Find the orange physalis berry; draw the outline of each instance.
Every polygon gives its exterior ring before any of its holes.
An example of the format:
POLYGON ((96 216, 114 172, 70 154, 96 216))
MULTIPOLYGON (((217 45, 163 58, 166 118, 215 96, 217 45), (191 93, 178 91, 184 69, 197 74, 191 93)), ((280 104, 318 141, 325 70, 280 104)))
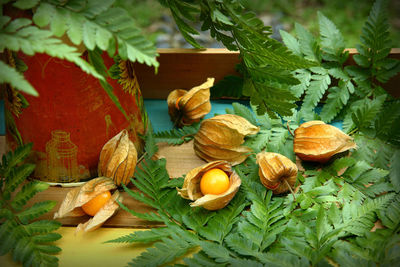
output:
POLYGON ((87 214, 93 216, 104 206, 111 197, 111 195, 110 191, 106 191, 98 195, 86 203, 82 206, 83 211, 87 214))
POLYGON ((223 171, 221 169, 213 168, 215 169, 208 170, 202 177, 200 183, 200 189, 203 195, 209 194, 218 195, 223 193, 227 191, 229 187, 230 183, 228 175, 223 171))

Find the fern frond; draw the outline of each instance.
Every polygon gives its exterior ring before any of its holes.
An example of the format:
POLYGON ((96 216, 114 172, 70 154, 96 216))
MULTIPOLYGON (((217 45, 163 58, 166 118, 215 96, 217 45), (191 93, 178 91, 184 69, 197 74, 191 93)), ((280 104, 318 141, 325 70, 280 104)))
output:
POLYGON ((284 43, 288 49, 294 53, 295 55, 302 56, 302 53, 300 48, 300 44, 298 40, 293 36, 287 32, 282 30, 280 30, 280 34, 284 43))
POLYGON ((391 159, 390 160, 390 169, 389 176, 391 183, 394 187, 396 192, 399 192, 400 190, 400 149, 396 149, 392 155, 391 159))
POLYGON ((375 220, 374 212, 377 212, 386 208, 390 201, 394 198, 394 194, 387 194, 380 197, 376 198, 372 200, 366 199, 361 207, 356 204, 345 204, 343 208, 343 214, 344 230, 352 234, 358 235, 362 235, 367 232, 373 227, 375 220))
POLYGON ((211 97, 213 98, 224 97, 228 97, 239 98, 242 96, 243 84, 243 78, 241 77, 236 76, 232 75, 228 75, 223 78, 223 79, 219 81, 210 89, 211 97))
POLYGON ((45 53, 51 56, 67 60, 76 64, 85 72, 92 75, 97 78, 104 79, 101 75, 95 71, 93 67, 80 57, 80 55, 75 47, 67 45, 61 42, 61 40, 53 37, 51 32, 31 25, 26 25, 26 23, 21 23, 17 28, 10 23, 3 26, 0 30, 0 51, 4 51, 5 48, 16 52, 21 51, 28 55, 32 55, 36 53, 45 53))
POLYGON ((0 61, 0 83, 5 83, 9 84, 13 87, 21 91, 34 96, 38 96, 37 92, 30 83, 26 80, 22 74, 15 69, 6 64, 2 61, 0 61))
POLYGON ((382 222, 384 226, 388 227, 390 229, 395 230, 400 224, 400 198, 398 194, 393 199, 393 200, 387 207, 387 208, 383 210, 379 210, 377 213, 378 217, 382 222))
POLYGON ((136 26, 133 19, 126 10, 112 6, 113 1, 103 1, 101 4, 94 0, 80 3, 79 13, 73 10, 77 9, 70 6, 74 3, 68 3, 64 5, 55 5, 48 3, 41 3, 37 9, 33 17, 33 21, 42 28, 49 25, 52 32, 55 36, 61 36, 67 31, 68 36, 76 46, 83 42, 89 50, 94 50, 96 46, 113 56, 116 50, 116 44, 118 44, 118 53, 123 60, 137 61, 157 68, 159 64, 156 60, 157 53, 154 45, 143 36, 140 29, 136 26), (66 25, 73 25, 68 29, 66 25))
POLYGON ((22 211, 17 214, 17 218, 23 223, 25 224, 34 219, 48 212, 54 208, 57 204, 57 202, 55 201, 44 201, 42 202, 38 202, 36 203, 31 207, 22 211))
POLYGON ((303 116, 307 117, 308 115, 318 104, 331 82, 329 75, 324 74, 326 75, 314 75, 312 76, 312 80, 309 87, 306 92, 306 95, 303 102, 301 110, 303 116))
POLYGON ((320 33, 321 39, 322 52, 327 55, 322 54, 322 57, 327 60, 333 60, 343 64, 347 57, 346 56, 343 60, 342 56, 345 46, 344 38, 340 32, 332 22, 320 12, 318 12, 319 29, 320 33))
POLYGON ((136 231, 133 233, 111 240, 106 241, 105 243, 126 243, 145 242, 143 243, 158 241, 162 239, 163 238, 169 237, 171 234, 167 228, 151 228, 150 230, 144 231, 136 231))
POLYGON ((217 241, 217 242, 221 243, 224 238, 228 235, 231 230, 233 226, 238 220, 238 215, 242 212, 246 205, 245 200, 245 195, 240 192, 239 191, 231 202, 230 202, 228 206, 223 209, 219 210, 216 215, 211 218, 208 222, 207 225, 199 230, 199 234, 209 240, 217 241))
POLYGON ((232 105, 234 113, 235 114, 244 118, 252 124, 255 125, 259 124, 258 123, 253 113, 249 108, 242 104, 236 102, 235 101, 232 105))
POLYGON ((348 91, 346 87, 342 86, 340 87, 333 87, 328 90, 329 93, 325 105, 324 105, 320 114, 322 120, 328 123, 332 121, 346 104, 349 99, 350 96, 348 91))
POLYGON ((21 189, 15 196, 12 201, 12 205, 15 210, 21 210, 24 205, 36 194, 39 192, 45 191, 49 186, 48 184, 39 182, 37 181, 33 181, 31 182, 23 185, 21 189))
POLYGON ((34 169, 34 165, 30 164, 25 164, 22 162, 31 151, 32 143, 18 148, 12 152, 12 151, 3 156, 3 160, 0 166, 1 175, 6 180, 0 184, 0 201, 1 205, 0 214, 0 219, 3 223, 0 227, 0 256, 11 252, 14 261, 21 262, 25 266, 37 266, 41 265, 52 266, 57 266, 58 262, 58 258, 51 254, 58 253, 61 249, 51 244, 62 237, 61 235, 53 232, 61 226, 61 223, 55 221, 37 220, 38 217, 49 211, 56 205, 55 201, 36 202, 32 206, 27 208, 25 205, 36 193, 47 189, 48 185, 41 182, 29 182, 21 185, 34 169))
POLYGON ((380 110, 381 110, 385 100, 386 96, 387 95, 382 95, 373 100, 367 99, 364 100, 364 105, 356 109, 354 113, 352 115, 352 119, 356 126, 362 131, 367 131, 371 126, 374 120, 374 119, 380 110))
POLYGON ((196 123, 189 126, 185 126, 179 129, 175 129, 175 128, 169 131, 163 131, 155 133, 154 137, 156 142, 166 142, 171 145, 180 145, 193 139, 195 134, 196 134, 200 126, 200 123, 196 123))
POLYGON ((316 62, 320 62, 321 61, 321 57, 319 49, 319 46, 316 40, 309 31, 305 29, 302 25, 301 25, 297 23, 295 25, 295 29, 300 45, 300 49, 303 54, 304 54, 306 59, 316 62))
POLYGON ((173 261, 177 258, 183 255, 190 249, 198 245, 194 244, 184 238, 184 236, 175 233, 169 238, 162 238, 162 242, 156 242, 151 249, 149 248, 139 256, 131 261, 128 265, 131 266, 159 266, 173 261))

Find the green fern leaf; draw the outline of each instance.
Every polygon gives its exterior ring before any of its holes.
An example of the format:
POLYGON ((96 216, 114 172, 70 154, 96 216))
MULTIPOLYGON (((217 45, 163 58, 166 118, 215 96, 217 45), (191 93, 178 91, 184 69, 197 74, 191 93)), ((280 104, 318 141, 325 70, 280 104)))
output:
POLYGON ((373 121, 376 116, 381 109, 384 103, 386 96, 387 95, 382 95, 373 100, 367 99, 364 100, 364 105, 356 109, 354 113, 352 115, 352 119, 355 124, 360 130, 365 132, 368 134, 373 121))
POLYGON ((345 231, 349 232, 356 235, 362 235, 370 230, 374 224, 375 220, 374 212, 377 212, 384 209, 395 196, 392 194, 387 194, 380 197, 376 198, 372 200, 365 200, 362 206, 351 204, 345 204, 343 208, 343 219, 345 227, 345 231))
POLYGON ((376 136, 377 136, 385 140, 389 138, 386 137, 391 135, 391 130, 395 124, 398 124, 400 120, 400 101, 394 101, 387 106, 383 108, 382 112, 380 112, 376 121, 375 122, 376 136))
POLYGON ((25 224, 34 219, 48 212, 54 208, 57 204, 57 202, 55 201, 44 201, 42 202, 38 202, 36 203, 31 207, 23 211, 18 213, 17 216, 20 221, 25 224))
POLYGON ((320 62, 321 60, 321 56, 319 52, 319 46, 317 42, 310 32, 307 30, 301 25, 297 23, 295 25, 295 30, 300 44, 300 48, 306 59, 316 62, 320 62))
POLYGON ((15 69, 6 64, 2 61, 0 61, 0 83, 7 83, 19 90, 26 93, 34 96, 38 96, 37 92, 32 86, 24 77, 24 76, 15 69))
POLYGON ((11 31, 6 24, 0 31, 0 51, 4 51, 5 48, 16 52, 21 50, 23 52, 28 55, 32 55, 35 53, 45 53, 51 56, 67 60, 76 64, 84 71, 99 79, 103 79, 103 77, 97 73, 91 65, 79 56, 80 55, 75 47, 69 46, 63 43, 58 39, 52 37, 52 33, 47 30, 40 29, 35 26, 28 25, 28 26, 20 28, 14 31, 11 31))
POLYGON ((154 135, 152 126, 150 122, 149 122, 147 126, 147 131, 145 137, 145 150, 148 156, 148 158, 152 157, 158 150, 158 145, 157 147, 155 137, 154 135))
POLYGON ((61 36, 68 29, 68 35, 73 43, 77 45, 82 41, 89 50, 94 50, 96 46, 103 50, 107 50, 109 54, 116 49, 112 45, 118 42, 118 53, 124 61, 128 59, 133 62, 137 61, 157 68, 159 64, 156 60, 157 53, 153 44, 144 37, 132 18, 127 11, 121 8, 111 6, 112 1, 103 2, 100 4, 95 1, 89 1, 86 6, 82 6, 85 12, 76 12, 68 6, 58 6, 47 3, 41 3, 33 17, 34 22, 38 25, 42 27, 50 24, 50 28, 55 36, 61 36), (73 26, 69 28, 66 27, 67 24, 73 26))
POLYGON ((292 51, 295 55, 302 56, 302 54, 299 41, 293 36, 287 32, 282 30, 280 30, 280 34, 284 43, 290 51, 292 51))
POLYGON ((212 217, 216 215, 216 213, 214 212, 210 212, 204 209, 198 208, 196 209, 192 209, 188 214, 184 215, 182 219, 185 225, 189 228, 197 232, 200 232, 202 227, 204 227, 212 217))
POLYGON ((312 78, 311 72, 307 70, 301 69, 300 70, 296 70, 296 72, 294 76, 296 78, 300 81, 300 84, 292 86, 291 86, 290 90, 296 97, 300 98, 308 87, 310 86, 311 76, 312 78))
POLYGON ((227 75, 221 80, 216 83, 210 90, 211 96, 212 98, 227 97, 240 98, 242 95, 243 82, 243 78, 241 77, 236 76, 232 75, 227 75))
POLYGON ((199 233, 203 236, 210 240, 221 242, 229 233, 232 229, 233 225, 238 221, 238 215, 242 212, 246 205, 245 200, 245 195, 239 192, 238 192, 233 200, 229 204, 228 206, 223 209, 219 210, 216 215, 211 218, 208 222, 206 226, 200 229, 199 233))
POLYGON ((37 181, 33 181, 31 182, 26 184, 22 186, 21 190, 17 193, 13 199, 12 204, 13 208, 18 211, 19 210, 36 194, 39 192, 45 191, 49 186, 48 184, 41 182, 37 181))
POLYGON ((343 63, 341 56, 344 50, 345 46, 344 38, 340 32, 332 22, 320 12, 318 12, 319 29, 320 31, 322 51, 327 54, 332 55, 334 60, 343 63))
POLYGON ((251 124, 256 125, 258 124, 251 110, 244 105, 236 102, 234 102, 233 104, 232 102, 233 109, 235 114, 244 118, 251 123, 251 124))
POLYGON ((228 262, 231 258, 231 254, 229 250, 223 246, 220 245, 213 242, 211 242, 203 241, 199 243, 201 246, 203 252, 209 257, 215 260, 215 262, 220 263, 224 263, 228 262))
POLYGON ((304 117, 308 120, 309 115, 308 114, 312 113, 311 111, 315 108, 321 99, 331 82, 329 75, 313 75, 312 80, 309 87, 306 92, 306 96, 305 96, 301 110, 302 113, 304 117))
POLYGON ((148 242, 152 242, 161 240, 163 238, 169 237, 171 234, 168 228, 151 228, 150 230, 146 231, 135 231, 135 232, 125 236, 119 237, 119 238, 107 241, 104 243, 126 243, 143 242, 147 243, 148 242))
POLYGON ((322 120, 328 123, 332 121, 346 104, 347 104, 348 101, 350 96, 348 91, 346 87, 342 86, 338 87, 333 87, 328 90, 329 93, 327 99, 326 104, 324 105, 320 114, 322 120))
POLYGON ((400 149, 396 149, 393 154, 390 160, 390 171, 389 176, 390 180, 396 191, 397 192, 399 192, 400 190, 400 149))
POLYGON ((31 173, 35 168, 35 165, 31 164, 25 164, 14 168, 10 173, 11 174, 9 178, 5 180, 5 191, 14 191, 31 173))
POLYGON ((399 226, 400 222, 400 198, 398 194, 397 194, 393 201, 389 204, 385 210, 380 210, 377 212, 378 218, 382 221, 383 225, 393 230, 397 228, 399 226))
POLYGON ((209 257, 202 251, 199 252, 193 255, 193 257, 189 258, 184 258, 183 261, 189 266, 198 267, 211 266, 222 267, 226 265, 227 264, 220 264, 216 263, 213 259, 209 257))
POLYGON ((271 132, 267 130, 261 130, 257 135, 252 138, 249 138, 247 143, 246 141, 246 145, 253 149, 256 153, 260 152, 265 148, 268 146, 270 135, 271 137, 271 132))
POLYGON ((225 240, 226 243, 229 248, 241 255, 248 256, 254 256, 257 252, 257 246, 250 240, 241 236, 239 233, 234 233, 236 234, 231 234, 226 237, 225 240))
POLYGON ((1 205, 0 214, 0 219, 3 223, 0 227, 0 256, 11 252, 14 261, 22 262, 23 266, 37 266, 41 265, 52 266, 57 266, 58 258, 50 254, 58 253, 61 249, 50 244, 62 237, 59 233, 51 233, 60 227, 61 223, 54 221, 41 221, 36 219, 53 208, 57 203, 54 201, 40 202, 34 203, 31 207, 25 208, 25 204, 38 192, 47 189, 49 185, 38 182, 28 182, 17 192, 14 191, 24 182, 26 178, 33 170, 34 165, 22 163, 23 159, 30 153, 33 144, 29 144, 18 148, 13 152, 10 152, 3 156, 3 160, 0 166, 1 174, 5 179, 5 183, 0 183, 0 201, 1 205))
MULTIPOLYGON (((60 239, 61 239, 62 236, 60 234, 56 233, 46 233, 48 234, 44 234, 36 235, 32 237, 32 241, 35 243, 45 243, 54 242, 60 239)), ((61 250, 59 248, 54 250, 56 250, 55 254, 56 253, 61 250)))
POLYGON ((14 3, 13 2, 13 7, 14 6, 20 9, 30 9, 36 6, 39 2, 39 0, 19 0, 14 3))
POLYGON ((196 123, 189 126, 185 126, 179 129, 173 129, 169 131, 165 131, 159 132, 154 135, 156 143, 157 142, 166 142, 171 145, 179 145, 189 141, 193 139, 195 134, 196 134, 200 126, 200 123, 196 123))
POLYGON ((154 247, 149 248, 138 257, 132 260, 128 265, 131 266, 159 266, 170 262, 183 255, 191 248, 196 245, 191 244, 179 236, 173 236, 172 239, 168 238, 163 238, 161 242, 154 243, 154 247))
POLYGON ((26 231, 31 235, 36 234, 46 234, 56 230, 60 227, 61 227, 61 223, 57 221, 43 220, 38 220, 40 221, 35 221, 25 226, 26 231))

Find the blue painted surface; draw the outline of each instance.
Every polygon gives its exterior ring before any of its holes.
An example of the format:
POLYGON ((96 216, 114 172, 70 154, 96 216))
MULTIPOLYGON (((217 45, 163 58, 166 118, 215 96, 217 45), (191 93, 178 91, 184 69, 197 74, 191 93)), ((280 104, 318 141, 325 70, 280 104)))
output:
MULTIPOLYGON (((166 100, 145 99, 144 102, 149 118, 156 132, 160 131, 171 130, 173 127, 173 125, 168 114, 168 108, 166 100)), ((228 108, 232 109, 232 102, 239 102, 236 100, 213 100, 211 112, 204 117, 206 118, 210 118, 217 114, 224 114, 227 112, 225 110, 228 108)), ((4 105, 4 100, 0 100, 0 135, 5 135, 5 128, 4 105)), ((332 125, 342 129, 342 122, 331 122, 332 125)), ((238 101, 242 104, 248 105, 248 101, 238 101)))
MULTIPOLYGON (((167 100, 163 100, 145 99, 144 102, 148 115, 153 127, 155 132, 169 130, 173 129, 173 124, 170 119, 168 112, 167 100)), ((225 114, 225 108, 232 108, 231 103, 239 101, 227 100, 212 100, 212 108, 209 114, 206 115, 205 118, 210 118, 217 114, 225 114)), ((243 104, 247 102, 245 102, 239 102, 243 104)))

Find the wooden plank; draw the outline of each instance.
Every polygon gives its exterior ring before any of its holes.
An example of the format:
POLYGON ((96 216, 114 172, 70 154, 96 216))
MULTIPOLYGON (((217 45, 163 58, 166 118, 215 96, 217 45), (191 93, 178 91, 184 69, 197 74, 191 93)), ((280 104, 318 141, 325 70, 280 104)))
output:
MULTIPOLYGON (((235 51, 230 51, 226 49, 207 49, 203 50, 189 49, 158 49, 159 56, 158 59, 160 66, 156 75, 155 69, 142 64, 135 63, 135 70, 144 98, 165 99, 169 92, 175 89, 189 89, 204 82, 207 77, 214 77, 217 82, 227 75, 238 75, 234 67, 240 62, 239 53, 235 51)), ((388 81, 384 86, 388 92, 397 97, 400 97, 400 91, 396 89, 400 83, 400 74, 388 81)), ((350 57, 346 64, 355 64, 352 56, 358 52, 353 48, 349 48, 350 57)), ((393 48, 390 57, 400 59, 400 48, 393 48)))
POLYGON ((160 66, 156 75, 155 69, 142 64, 135 64, 135 70, 144 98, 166 99, 169 92, 175 89, 189 89, 206 81, 207 77, 214 77, 218 81, 227 75, 233 74, 237 74, 234 66, 240 62, 238 53, 229 51, 225 49, 208 49, 204 50, 188 49, 159 49, 158 52, 160 55, 158 59, 160 66))

